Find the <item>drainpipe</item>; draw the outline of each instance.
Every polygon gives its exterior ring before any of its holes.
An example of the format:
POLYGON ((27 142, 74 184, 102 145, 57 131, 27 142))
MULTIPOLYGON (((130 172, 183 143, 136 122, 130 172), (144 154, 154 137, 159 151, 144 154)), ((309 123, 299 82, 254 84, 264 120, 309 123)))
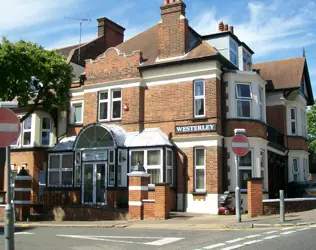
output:
POLYGON ((222 73, 221 74, 221 122, 221 129, 223 138, 222 139, 222 176, 223 180, 222 184, 223 192, 227 190, 228 189, 227 180, 228 175, 225 162, 227 162, 226 156, 225 153, 225 142, 226 116, 226 107, 225 103, 226 103, 225 95, 224 76, 226 69, 227 68, 222 67, 221 69, 222 73))
MULTIPOLYGON (((179 148, 171 138, 169 135, 169 141, 176 149, 182 156, 183 158, 183 192, 183 206, 182 211, 185 212, 186 197, 187 183, 187 177, 186 179, 187 174, 188 164, 188 160, 186 155, 181 148, 179 148)), ((177 191, 178 193, 178 189, 177 187, 177 191)))

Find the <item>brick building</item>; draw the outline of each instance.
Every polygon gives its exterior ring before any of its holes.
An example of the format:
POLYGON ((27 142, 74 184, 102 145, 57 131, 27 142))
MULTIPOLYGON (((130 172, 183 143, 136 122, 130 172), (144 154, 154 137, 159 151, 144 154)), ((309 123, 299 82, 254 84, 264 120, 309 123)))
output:
MULTIPOLYGON (((234 28, 220 22, 218 33, 202 36, 190 27, 185 15, 186 4, 179 0, 165 0, 161 8, 161 21, 153 27, 124 42, 105 46, 100 55, 85 59, 84 82, 75 83, 70 91, 69 111, 57 112, 54 118, 38 111, 32 115, 32 124, 28 121, 24 122, 22 134, 23 141, 34 138, 32 149, 23 147, 14 149, 11 163, 20 166, 26 165, 35 181, 33 187, 33 202, 39 202, 37 189, 42 175, 47 177, 46 186, 51 189, 63 189, 78 192, 81 204, 117 206, 120 200, 127 199, 127 175, 139 161, 150 175, 150 187, 154 188, 155 184, 164 182, 171 183, 173 208, 184 211, 217 214, 218 210, 218 195, 227 190, 233 191, 235 187, 235 164, 231 146, 234 128, 245 128, 250 142, 250 152, 240 159, 240 185, 245 200, 247 196, 247 178, 252 177, 264 177, 264 197, 275 197, 278 188, 284 188, 288 181, 302 179, 309 172, 306 133, 306 106, 314 104, 306 59, 302 58, 252 65, 253 51, 235 35, 234 28), (34 123, 41 124, 39 129, 32 130, 34 123), (42 141, 46 146, 38 148, 42 141)), ((84 67, 80 60, 77 65, 84 67)))

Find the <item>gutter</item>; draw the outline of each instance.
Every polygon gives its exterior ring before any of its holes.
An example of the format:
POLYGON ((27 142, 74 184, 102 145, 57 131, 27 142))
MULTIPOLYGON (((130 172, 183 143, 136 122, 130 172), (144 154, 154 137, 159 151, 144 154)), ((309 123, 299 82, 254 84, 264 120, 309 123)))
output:
POLYGON ((222 139, 222 167, 222 186, 223 190, 222 191, 228 190, 227 179, 228 179, 228 175, 225 162, 227 162, 226 156, 225 153, 225 136, 226 122, 225 105, 226 101, 225 96, 224 75, 226 72, 226 70, 223 66, 221 69, 222 70, 221 77, 221 130, 223 138, 222 139))
MULTIPOLYGON (((188 164, 188 160, 186 155, 181 148, 178 147, 172 139, 172 138, 169 137, 169 141, 176 149, 182 156, 183 158, 183 192, 183 204, 182 211, 184 212, 186 211, 185 206, 186 202, 186 198, 187 182, 187 178, 188 164)), ((177 190, 178 192, 178 187, 177 190)))

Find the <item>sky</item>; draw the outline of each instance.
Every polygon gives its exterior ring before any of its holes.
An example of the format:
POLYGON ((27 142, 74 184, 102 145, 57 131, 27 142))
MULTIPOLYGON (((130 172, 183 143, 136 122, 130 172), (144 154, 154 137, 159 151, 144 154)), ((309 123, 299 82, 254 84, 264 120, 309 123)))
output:
MULTIPOLYGON (((269 61, 302 56, 303 47, 305 47, 306 55, 314 93, 316 98, 316 39, 316 0, 203 0, 182 0, 187 4, 186 16, 191 27, 201 34, 211 34, 217 32, 220 19, 234 28, 234 33, 254 51, 253 62, 269 61)), ((163 0, 0 0, 1 6, 0 29, 0 37, 5 36, 12 41, 17 41, 21 39, 38 43, 48 49, 58 48, 79 43, 80 21, 65 18, 91 19, 91 22, 83 22, 82 35, 82 41, 85 42, 97 37, 97 18, 105 16, 126 28, 125 35, 126 40, 158 23, 160 19, 160 10, 159 6, 163 4, 163 0)))

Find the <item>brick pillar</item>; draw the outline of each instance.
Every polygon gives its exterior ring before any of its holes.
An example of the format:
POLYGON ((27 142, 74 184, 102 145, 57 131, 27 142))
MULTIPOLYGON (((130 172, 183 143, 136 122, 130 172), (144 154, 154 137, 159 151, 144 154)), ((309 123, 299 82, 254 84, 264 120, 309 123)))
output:
POLYGON ((168 202, 170 198, 170 184, 166 184, 164 183, 162 184, 155 184, 155 203, 156 201, 155 215, 156 219, 165 219, 169 218, 169 202, 168 202))
POLYGON ((248 186, 248 216, 252 218, 255 217, 264 215, 263 214, 263 179, 261 178, 252 178, 250 179, 249 179, 247 184, 248 186))
POLYGON ((143 218, 143 199, 148 199, 148 187, 149 177, 150 175, 144 172, 133 172, 128 174, 129 178, 129 212, 128 212, 130 221, 131 220, 142 220, 143 218))
POLYGON ((15 179, 14 194, 14 205, 16 213, 16 219, 20 221, 23 220, 27 220, 27 219, 30 214, 31 195, 32 177, 28 176, 21 176, 17 175, 15 179))

